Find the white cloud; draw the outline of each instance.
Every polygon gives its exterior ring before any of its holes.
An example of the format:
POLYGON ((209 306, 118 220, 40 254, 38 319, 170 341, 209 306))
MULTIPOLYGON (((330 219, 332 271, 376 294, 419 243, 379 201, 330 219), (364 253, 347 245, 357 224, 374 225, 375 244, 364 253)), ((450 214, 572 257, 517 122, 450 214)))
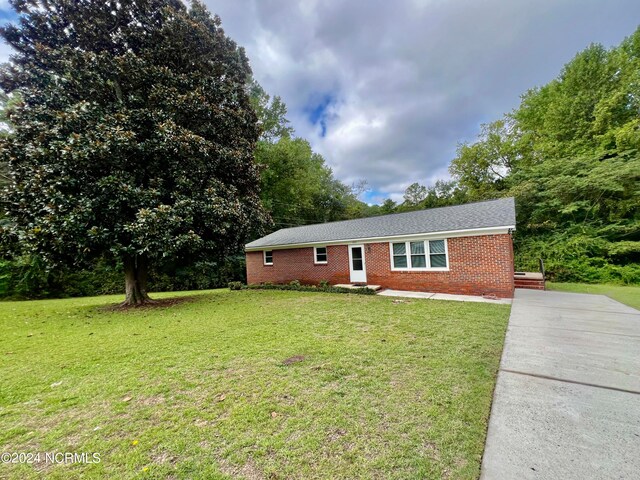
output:
POLYGON ((640 7, 636 2, 558 1, 483 2, 430 0, 362 1, 322 1, 256 0, 252 2, 208 2, 211 9, 220 14, 228 33, 247 49, 256 77, 270 93, 281 95, 289 107, 290 117, 299 135, 309 138, 315 150, 323 154, 339 178, 349 183, 358 179, 366 179, 371 189, 401 200, 404 188, 415 181, 430 184, 439 178, 448 178, 447 168, 458 142, 474 138, 480 123, 494 119, 516 106, 521 93, 556 76, 563 64, 593 41, 613 45, 635 29, 640 7), (335 100, 328 110, 326 135, 322 137, 322 128, 309 122, 308 105, 328 94, 335 100), (252 19, 239 11, 251 11, 252 19))
MULTIPOLYGON (((515 2, 458 0, 208 0, 210 10, 220 15, 226 32, 246 49, 256 78, 270 94, 280 95, 289 107, 289 116, 298 134, 310 140, 314 149, 324 156, 338 177, 348 183, 365 178, 374 194, 400 200, 405 187, 416 181, 426 184, 448 177, 447 168, 459 141, 472 140, 482 122, 491 121, 518 105, 519 94, 556 76, 564 63, 593 41, 612 46, 634 31, 640 16, 640 3, 634 0, 520 0, 515 2), (310 110, 330 98, 325 114, 326 136, 321 125, 310 123, 310 110)), ((7 50, 0 50, 0 59, 6 59, 7 50)))

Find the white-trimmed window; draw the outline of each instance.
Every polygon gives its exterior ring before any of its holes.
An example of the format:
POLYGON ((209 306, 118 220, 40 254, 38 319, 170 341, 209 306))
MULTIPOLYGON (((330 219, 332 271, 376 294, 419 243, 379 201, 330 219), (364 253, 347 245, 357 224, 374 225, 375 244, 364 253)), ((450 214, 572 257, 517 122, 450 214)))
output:
POLYGON ((435 240, 396 242, 390 243, 391 261, 391 270, 408 270, 427 271, 425 270, 445 271, 449 269, 448 252, 446 239, 435 240))
POLYGON ((273 265, 273 251, 266 251, 265 249, 263 258, 264 262, 263 261, 264 265, 273 265))
POLYGON ((314 263, 317 264, 327 264, 328 260, 327 247, 314 247, 314 263))

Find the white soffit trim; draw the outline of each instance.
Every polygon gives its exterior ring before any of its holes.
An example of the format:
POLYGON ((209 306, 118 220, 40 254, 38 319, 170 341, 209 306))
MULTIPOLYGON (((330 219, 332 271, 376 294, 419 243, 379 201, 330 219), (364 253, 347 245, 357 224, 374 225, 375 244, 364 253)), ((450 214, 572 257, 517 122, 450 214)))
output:
POLYGON ((277 245, 268 245, 257 247, 245 248, 245 252, 256 251, 300 248, 316 246, 341 245, 369 243, 389 242, 416 239, 433 239, 488 235, 495 234, 508 234, 516 229, 515 225, 505 226, 490 227, 474 229, 411 234, 391 236, 363 238, 345 239, 330 241, 321 241, 295 244, 277 245))

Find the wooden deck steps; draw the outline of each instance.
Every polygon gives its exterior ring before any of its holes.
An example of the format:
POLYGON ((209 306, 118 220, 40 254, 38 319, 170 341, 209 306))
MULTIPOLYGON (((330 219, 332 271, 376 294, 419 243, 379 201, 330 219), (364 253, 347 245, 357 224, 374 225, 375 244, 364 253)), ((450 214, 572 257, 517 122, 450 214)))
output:
POLYGON ((545 290, 545 281, 543 273, 531 272, 515 272, 514 276, 515 288, 531 289, 536 290, 545 290))

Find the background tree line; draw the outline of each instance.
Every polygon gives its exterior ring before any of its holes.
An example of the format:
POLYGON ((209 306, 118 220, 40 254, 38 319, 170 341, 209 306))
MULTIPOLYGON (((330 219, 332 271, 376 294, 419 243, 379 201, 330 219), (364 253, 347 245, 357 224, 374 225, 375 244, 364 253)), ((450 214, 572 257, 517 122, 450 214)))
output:
MULTIPOLYGON (((518 229, 515 235, 516 269, 536 271, 538 258, 544 258, 549 272, 556 280, 573 281, 640 283, 640 29, 615 48, 607 49, 600 45, 590 45, 565 66, 559 76, 546 85, 526 91, 518 108, 483 127, 476 141, 459 145, 450 167, 451 178, 426 186, 415 183, 408 187, 400 205, 389 198, 379 205, 368 205, 358 199, 366 184, 347 185, 337 179, 322 157, 313 151, 308 141, 296 136, 287 118, 286 106, 279 97, 271 97, 248 75, 245 90, 257 118, 260 134, 254 148, 254 160, 258 170, 261 204, 272 220, 265 227, 267 232, 286 227, 459 204, 506 196, 515 196, 518 210, 518 229)), ((93 258, 89 264, 53 267, 35 251, 25 251, 0 259, 0 296, 32 298, 37 297, 113 293, 122 291, 122 264, 103 257, 93 258)), ((149 273, 149 290, 211 289, 245 277, 243 252, 240 246, 220 256, 202 256, 191 262, 178 254, 153 266, 149 273)), ((2 137, 13 135, 9 114, 21 102, 20 93, 2 94, 0 114, 2 137)), ((5 164, 0 164, 0 183, 5 186, 12 181, 5 164)), ((0 213, 0 225, 11 221, 0 213)), ((196 9, 194 15, 209 18, 196 9)))
POLYGON ((537 258, 543 258, 552 277, 564 281, 640 283, 640 28, 615 48, 607 49, 598 44, 591 45, 565 65, 559 76, 544 86, 529 90, 522 96, 520 106, 496 121, 482 126, 479 136, 474 142, 460 144, 450 166, 452 180, 438 182, 430 188, 415 183, 406 190, 403 203, 396 206, 389 199, 384 203, 389 211, 406 211, 509 196, 516 197, 518 228, 515 237, 516 269, 537 271, 537 258))

